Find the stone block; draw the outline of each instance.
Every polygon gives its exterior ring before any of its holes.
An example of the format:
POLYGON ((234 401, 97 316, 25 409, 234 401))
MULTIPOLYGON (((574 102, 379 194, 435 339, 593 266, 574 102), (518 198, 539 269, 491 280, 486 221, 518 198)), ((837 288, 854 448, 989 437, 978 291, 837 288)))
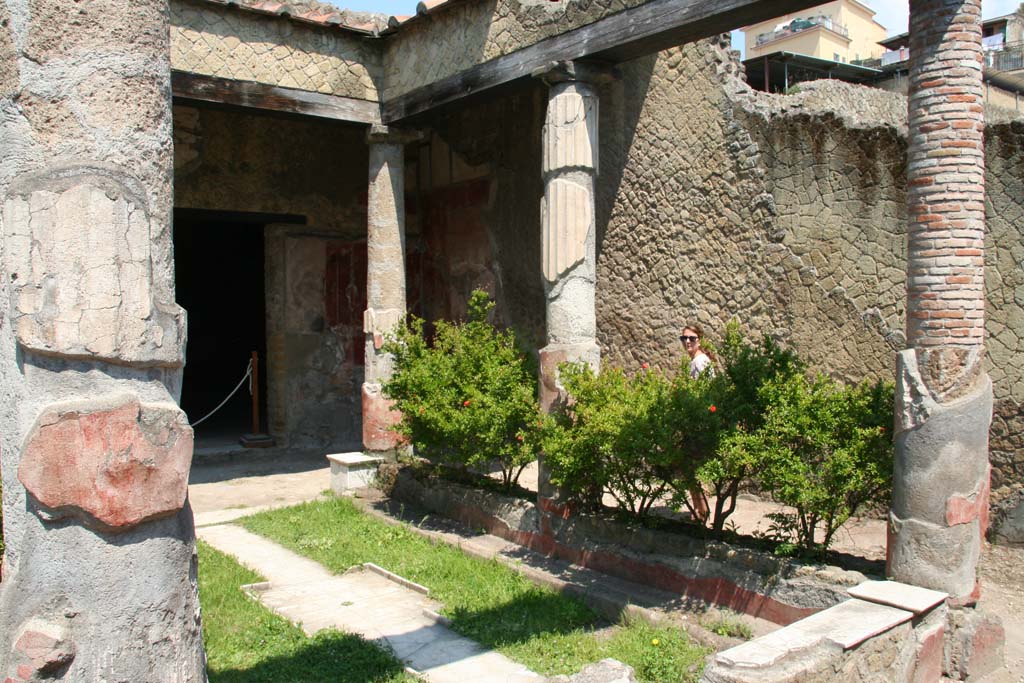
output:
POLYGON ((950 610, 949 617, 950 636, 947 640, 945 652, 945 674, 951 678, 970 681, 975 680, 1001 668, 1004 662, 1003 649, 1005 638, 1005 630, 999 618, 976 609, 968 608, 950 610))
POLYGON ((354 488, 361 488, 369 486, 372 482, 378 467, 384 460, 383 458, 365 455, 359 452, 330 454, 326 456, 330 463, 331 471, 331 490, 339 496, 354 488))
POLYGON ((819 645, 828 644, 847 650, 912 618, 912 612, 858 600, 849 600, 766 635, 720 653, 715 658, 716 663, 730 668, 753 670, 772 667, 795 655, 807 652, 819 645))
POLYGON ((142 522, 175 513, 184 506, 193 446, 193 433, 183 412, 173 403, 145 404, 132 394, 113 394, 93 400, 52 404, 42 411, 28 435, 18 470, 19 480, 43 508, 42 514, 51 519, 67 516, 82 516, 85 523, 109 530, 126 529, 142 522))
POLYGON ((913 664, 911 683, 929 683, 940 680, 942 673, 945 627, 945 623, 939 623, 924 631, 917 634, 917 647, 913 664))
POLYGON ((614 659, 609 658, 586 666, 577 673, 570 676, 564 675, 556 676, 549 679, 549 683, 636 683, 635 673, 632 667, 614 659))
POLYGON ((87 167, 54 169, 44 174, 25 177, 14 184, 3 205, 3 265, 10 282, 11 322, 21 346, 42 353, 71 357, 86 357, 131 364, 183 365, 185 312, 171 300, 160 301, 152 280, 154 268, 150 247, 159 217, 151 217, 144 191, 117 169, 87 167))
POLYGON ((862 600, 907 610, 917 615, 927 612, 944 601, 948 597, 945 593, 894 581, 867 581, 849 589, 849 594, 853 597, 862 600))

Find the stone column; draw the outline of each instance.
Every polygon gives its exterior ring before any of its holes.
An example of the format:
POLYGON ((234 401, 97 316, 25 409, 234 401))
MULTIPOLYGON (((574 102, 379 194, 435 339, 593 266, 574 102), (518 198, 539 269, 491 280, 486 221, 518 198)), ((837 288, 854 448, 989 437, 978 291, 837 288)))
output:
POLYGON ((129 3, 99 0, 69 6, 58 0, 0 0, 0 273, 0 441, 5 549, 0 597, 0 678, 6 681, 206 681, 201 635, 193 518, 186 498, 192 451, 192 431, 178 405, 185 345, 185 313, 174 303, 171 228, 172 188, 172 130, 167 0, 129 3))
POLYGON ((988 435, 992 406, 992 385, 984 369, 984 188, 981 0, 910 0, 910 89, 909 93, 907 334, 908 348, 898 356, 895 428, 896 460, 888 546, 888 574, 896 580, 947 592, 955 603, 969 604, 977 600, 976 568, 986 531, 989 489, 988 435))
MULTIPOLYGON (((541 271, 545 289, 546 345, 540 351, 540 402, 542 411, 551 411, 565 395, 558 379, 558 366, 565 361, 588 363, 597 371, 600 363, 600 351, 596 338, 596 251, 595 182, 599 169, 598 123, 599 101, 596 83, 603 75, 587 65, 564 62, 538 75, 548 84, 548 103, 542 133, 542 172, 544 196, 541 202, 541 271)), ((546 470, 542 461, 540 471, 540 497, 553 498, 557 493, 548 483, 546 470)))
POLYGON ((368 133, 369 152, 367 309, 364 314, 364 330, 366 334, 365 377, 362 389, 363 444, 366 451, 381 452, 392 451, 400 444, 400 437, 390 429, 400 420, 400 415, 382 393, 381 386, 393 373, 392 357, 381 350, 385 336, 393 331, 406 317, 404 171, 404 145, 415 138, 413 133, 375 124, 368 133))

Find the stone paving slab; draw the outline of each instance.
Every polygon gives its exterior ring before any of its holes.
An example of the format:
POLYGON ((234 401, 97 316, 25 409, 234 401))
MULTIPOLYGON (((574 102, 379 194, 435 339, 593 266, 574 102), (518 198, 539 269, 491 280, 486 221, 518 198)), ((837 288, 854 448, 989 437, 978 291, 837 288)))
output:
POLYGON ((946 593, 893 581, 867 581, 849 589, 848 593, 853 597, 910 611, 917 615, 927 612, 942 602, 948 597, 946 593))
POLYGON ((436 615, 439 604, 428 596, 371 568, 356 567, 342 575, 333 575, 322 566, 235 525, 222 525, 197 529, 198 536, 212 546, 237 558, 239 562, 266 577, 269 581, 247 587, 247 591, 272 610, 299 625, 309 636, 325 628, 335 628, 383 644, 408 666, 432 683, 540 683, 544 678, 524 667, 449 630, 436 615))
POLYGON ((866 601, 851 599, 798 621, 769 634, 717 654, 716 661, 727 666, 756 669, 770 666, 793 654, 827 642, 845 649, 849 649, 914 617, 912 612, 866 601))

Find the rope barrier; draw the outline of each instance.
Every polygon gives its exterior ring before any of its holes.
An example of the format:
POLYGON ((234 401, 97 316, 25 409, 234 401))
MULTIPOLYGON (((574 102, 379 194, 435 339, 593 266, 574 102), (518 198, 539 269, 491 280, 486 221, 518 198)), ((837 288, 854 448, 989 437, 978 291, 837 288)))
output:
POLYGON ((248 379, 250 380, 250 393, 252 390, 251 382, 252 372, 252 361, 250 360, 247 366, 245 373, 242 378, 236 386, 221 403, 206 415, 197 421, 190 424, 191 427, 195 427, 210 417, 214 414, 229 401, 248 379))

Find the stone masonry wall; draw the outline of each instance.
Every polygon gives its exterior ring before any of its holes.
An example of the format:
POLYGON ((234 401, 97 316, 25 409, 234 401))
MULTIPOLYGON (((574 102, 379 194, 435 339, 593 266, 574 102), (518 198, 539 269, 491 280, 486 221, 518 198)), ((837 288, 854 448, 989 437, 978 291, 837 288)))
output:
POLYGON ((172 0, 171 5, 171 64, 174 69, 205 75, 299 89, 326 94, 376 101, 378 97, 381 50, 375 39, 337 29, 302 25, 275 17, 265 17, 233 8, 218 7, 194 0, 172 0))
POLYGON ((293 446, 348 447, 358 444, 361 432, 359 391, 363 378, 363 361, 352 341, 355 331, 362 342, 362 312, 365 307, 366 180, 368 157, 364 127, 313 120, 295 120, 178 106, 174 110, 175 160, 175 207, 180 208, 298 215, 306 218, 306 224, 269 226, 265 232, 267 337, 268 427, 280 443, 293 446), (355 314, 359 325, 345 324, 355 314), (348 295, 329 298, 331 290, 348 295))
POLYGON ((451 7, 419 18, 389 38, 386 48, 383 66, 386 83, 383 92, 385 98, 392 98, 481 63, 526 47, 546 38, 584 26, 606 16, 640 4, 643 0, 570 0, 566 3, 543 0, 487 0, 480 2, 451 2, 451 7))
MULTIPOLYGON (((597 214, 598 244, 597 324, 604 362, 629 368, 646 363, 674 372, 683 354, 677 335, 684 321, 697 320, 714 336, 733 317, 752 335, 768 334, 797 349, 817 369, 847 381, 892 377, 896 351, 904 347, 906 99, 899 95, 833 81, 805 84, 797 94, 783 96, 754 93, 738 78, 738 65, 725 42, 710 40, 621 65, 622 78, 602 89, 597 214)), ((496 257, 499 294, 508 319, 530 342, 542 338, 539 236, 539 125, 543 115, 543 88, 536 85, 494 103, 477 105, 432 123, 448 143, 474 163, 490 163, 494 184, 486 219, 496 257)), ((1018 227, 1024 198, 1021 123, 995 122, 988 127, 989 355, 997 402, 992 435, 993 500, 997 507, 1022 486, 1020 333, 1024 329, 1018 292, 1022 246, 1018 227)))

